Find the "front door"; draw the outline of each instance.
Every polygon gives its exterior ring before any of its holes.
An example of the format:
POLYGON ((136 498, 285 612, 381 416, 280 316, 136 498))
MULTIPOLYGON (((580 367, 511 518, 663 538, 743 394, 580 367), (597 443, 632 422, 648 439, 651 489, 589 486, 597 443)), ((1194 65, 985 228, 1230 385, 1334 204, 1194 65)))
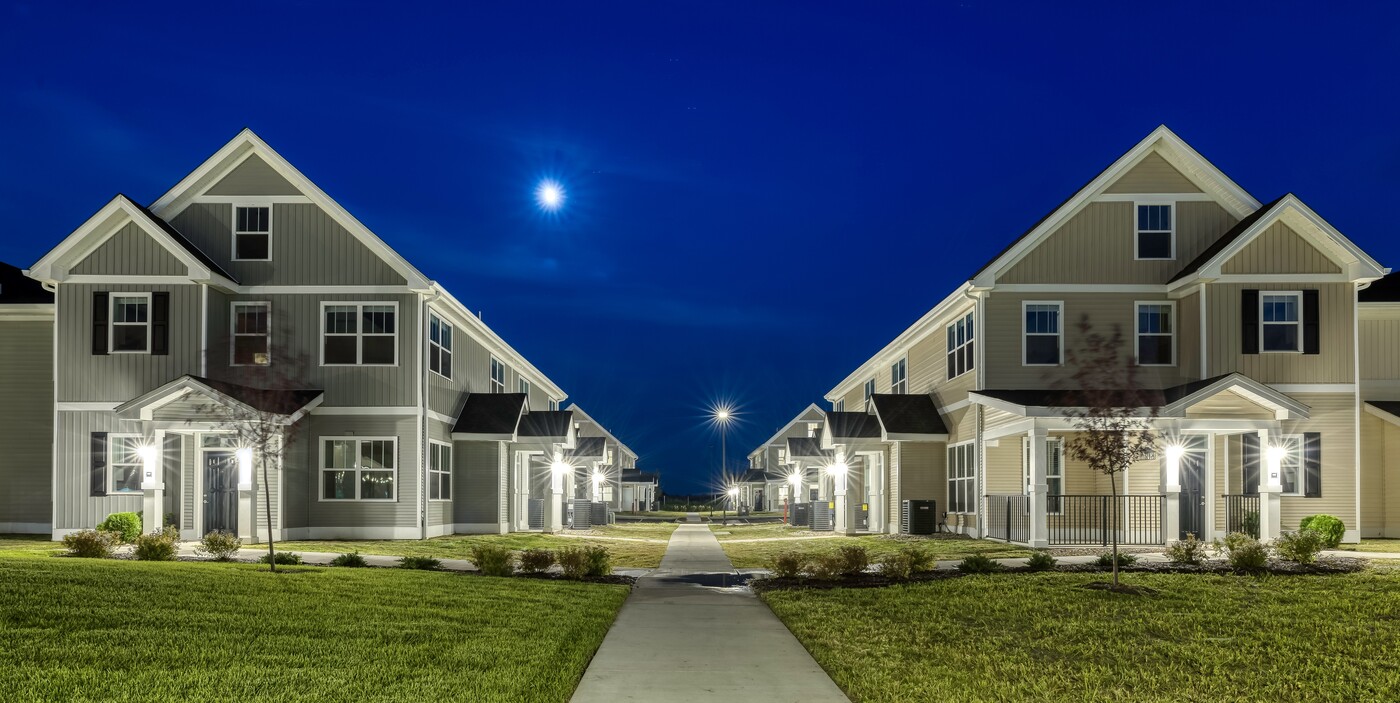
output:
POLYGON ((204 493, 203 502, 204 534, 219 529, 238 535, 238 514, 237 468, 235 454, 231 451, 208 451, 203 454, 204 467, 203 471, 204 493))
POLYGON ((1207 442, 1205 436, 1189 436, 1186 441, 1186 450, 1182 455, 1180 467, 1180 530, 1179 539, 1185 539, 1188 533, 1203 539, 1205 523, 1207 442))

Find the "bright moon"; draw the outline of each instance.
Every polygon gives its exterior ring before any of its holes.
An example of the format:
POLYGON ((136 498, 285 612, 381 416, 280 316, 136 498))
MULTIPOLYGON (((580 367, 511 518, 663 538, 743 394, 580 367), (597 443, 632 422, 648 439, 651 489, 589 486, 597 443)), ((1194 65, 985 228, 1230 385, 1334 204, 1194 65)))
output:
POLYGON ((563 187, 555 181, 546 179, 540 182, 535 191, 536 199, 539 205, 543 209, 551 211, 559 209, 566 197, 563 187))

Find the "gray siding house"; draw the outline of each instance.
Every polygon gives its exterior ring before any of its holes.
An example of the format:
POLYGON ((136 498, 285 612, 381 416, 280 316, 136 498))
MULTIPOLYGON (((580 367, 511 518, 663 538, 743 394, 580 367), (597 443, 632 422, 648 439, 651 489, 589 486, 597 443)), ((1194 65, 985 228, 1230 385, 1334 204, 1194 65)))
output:
MULTIPOLYGON (((34 372, 0 379, 4 392, 32 396, 47 388, 55 410, 24 429, 25 436, 54 438, 41 449, 53 470, 0 502, 0 532, 34 528, 55 537, 94 526, 112 511, 144 511, 146 530, 173 522, 187 539, 221 528, 251 539, 265 540, 269 513, 277 538, 423 538, 447 534, 559 529, 577 434, 569 412, 558 409, 567 394, 448 292, 409 263, 248 129, 242 132, 147 208, 119 194, 24 273, 54 294, 47 316, 36 308, 1 315, 0 356, 22 336, 34 372), (227 430, 241 412, 269 413, 297 429, 263 482, 260 459, 227 430)), ((34 457, 13 468, 0 451, 0 473, 34 472, 34 457)))
POLYGON ((49 469, 53 441, 54 413, 52 400, 54 384, 53 366, 54 314, 53 294, 12 266, 0 262, 0 417, 0 478, 5 488, 0 494, 0 533, 46 534, 51 530, 52 473, 49 469))

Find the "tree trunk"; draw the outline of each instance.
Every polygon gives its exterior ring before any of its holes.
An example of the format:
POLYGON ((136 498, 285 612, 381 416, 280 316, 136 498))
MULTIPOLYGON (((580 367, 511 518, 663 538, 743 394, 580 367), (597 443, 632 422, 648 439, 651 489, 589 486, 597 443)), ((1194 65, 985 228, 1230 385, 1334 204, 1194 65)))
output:
POLYGON ((265 499, 265 509, 268 532, 269 563, 270 571, 275 572, 276 568, 276 560, 274 548, 273 526, 268 471, 266 455, 265 451, 259 451, 263 481, 263 492, 265 499))
POLYGON ((1117 513, 1118 509, 1116 480, 1114 472, 1109 472, 1111 488, 1110 524, 1109 526, 1112 537, 1112 585, 1115 590, 1119 587, 1119 553, 1117 529, 1117 513))

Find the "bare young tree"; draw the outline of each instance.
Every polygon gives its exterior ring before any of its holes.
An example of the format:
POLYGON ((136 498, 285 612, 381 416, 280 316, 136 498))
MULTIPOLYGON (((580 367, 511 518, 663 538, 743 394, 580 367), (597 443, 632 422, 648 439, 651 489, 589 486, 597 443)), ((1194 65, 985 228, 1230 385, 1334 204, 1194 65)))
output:
POLYGON ((1156 451, 1157 439, 1151 420, 1156 417, 1162 398, 1161 390, 1144 387, 1136 359, 1124 353, 1126 341, 1119 325, 1113 325, 1109 335, 1095 331, 1086 315, 1077 325, 1083 345, 1066 353, 1067 367, 1072 371, 1066 380, 1066 389, 1075 399, 1063 413, 1077 432, 1066 444, 1066 453, 1071 457, 1084 462, 1094 471, 1108 476, 1112 495, 1109 522, 1112 539, 1112 588, 1119 589, 1118 545, 1119 505, 1118 477, 1134 463, 1152 457, 1156 451))

